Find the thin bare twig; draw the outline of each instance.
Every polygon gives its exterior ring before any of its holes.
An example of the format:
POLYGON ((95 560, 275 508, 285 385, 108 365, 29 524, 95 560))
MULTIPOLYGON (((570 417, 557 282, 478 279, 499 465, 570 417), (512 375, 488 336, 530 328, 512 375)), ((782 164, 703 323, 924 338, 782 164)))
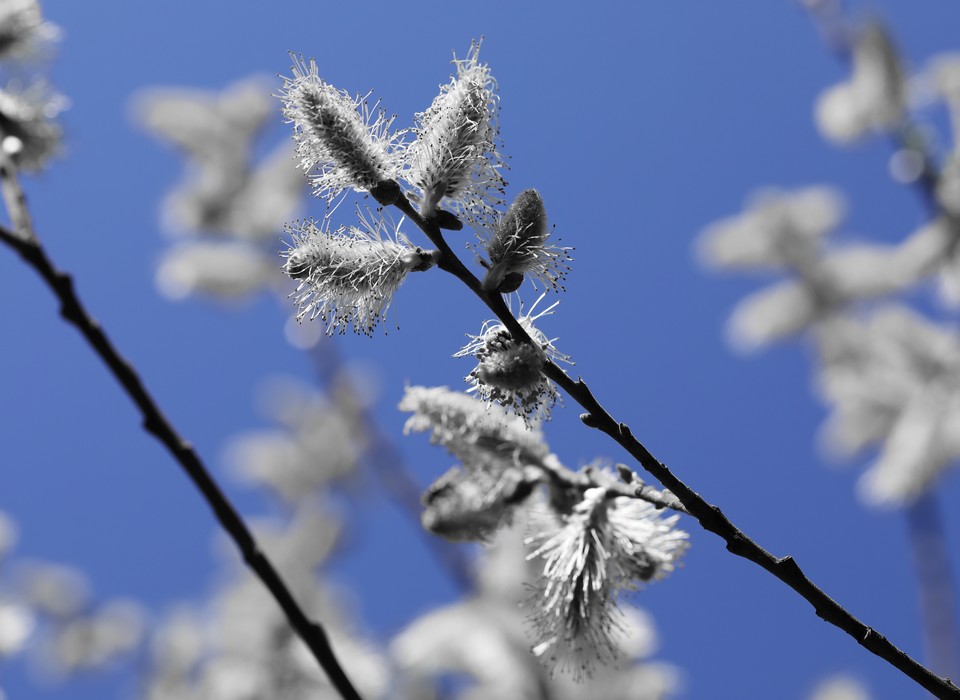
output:
POLYGON ((0 190, 2 190, 2 196, 13 226, 13 232, 21 239, 25 241, 37 241, 36 236, 24 193, 20 185, 17 175, 17 167, 13 159, 0 147, 0 190))
MULTIPOLYGON (((544 375, 558 385, 587 412, 580 416, 585 425, 600 430, 617 442, 666 488, 670 490, 704 529, 717 535, 725 541, 727 550, 756 564, 783 582, 812 604, 818 617, 846 632, 865 648, 894 666, 938 698, 960 698, 960 690, 948 679, 940 678, 847 611, 810 580, 791 556, 776 557, 758 544, 732 523, 717 506, 712 505, 676 476, 635 438, 627 425, 614 419, 603 407, 582 379, 574 380, 555 364, 548 361, 543 368, 544 375)), ((499 294, 484 291, 478 278, 469 271, 447 244, 436 221, 423 218, 404 195, 398 198, 384 198, 380 204, 393 204, 420 228, 438 250, 437 266, 455 276, 475 293, 506 327, 517 342, 533 342, 499 294)))
POLYGON ((60 313, 64 320, 78 329, 140 411, 143 418, 143 427, 163 444, 198 488, 219 522, 235 542, 248 565, 262 581, 286 615, 291 626, 306 645, 344 700, 362 700, 339 664, 323 627, 306 616, 280 575, 259 547, 237 511, 220 489, 189 442, 181 437, 160 409, 131 364, 119 353, 100 326, 90 315, 75 292, 72 278, 55 267, 38 240, 24 240, 5 227, 0 227, 0 240, 18 253, 25 262, 39 274, 61 303, 60 313))

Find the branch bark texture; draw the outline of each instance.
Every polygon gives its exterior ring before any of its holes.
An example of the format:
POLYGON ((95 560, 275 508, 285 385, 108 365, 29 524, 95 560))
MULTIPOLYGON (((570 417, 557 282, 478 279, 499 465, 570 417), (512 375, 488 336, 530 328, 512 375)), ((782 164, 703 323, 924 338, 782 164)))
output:
POLYGON ((246 563, 261 580, 283 611, 292 627, 308 648, 344 700, 362 700, 360 696, 339 664, 323 627, 306 616, 279 573, 261 550, 239 514, 218 486, 189 442, 180 436, 149 393, 133 366, 119 353, 97 321, 93 319, 76 294, 71 276, 57 269, 37 240, 23 240, 8 229, 0 227, 0 240, 17 252, 24 261, 39 274, 61 303, 60 313, 64 320, 78 329, 140 411, 144 429, 159 440, 199 490, 217 519, 239 548, 246 563))

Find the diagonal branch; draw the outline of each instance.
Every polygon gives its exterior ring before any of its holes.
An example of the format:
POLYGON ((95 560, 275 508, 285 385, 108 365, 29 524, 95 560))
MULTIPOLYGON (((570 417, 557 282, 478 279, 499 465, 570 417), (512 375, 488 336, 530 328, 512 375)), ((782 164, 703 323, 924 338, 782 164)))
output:
POLYGON ((0 240, 18 253, 24 261, 40 275, 61 303, 61 317, 78 329, 140 411, 143 418, 143 427, 163 444, 201 492, 217 519, 237 545, 248 565, 262 581, 284 612, 291 626, 304 642, 344 700, 362 700, 336 659, 324 627, 308 618, 277 571, 259 547, 238 513, 211 476, 190 443, 183 439, 164 415, 144 385, 132 365, 119 353, 100 326, 90 315, 75 292, 72 278, 55 267, 38 240, 23 240, 7 228, 0 227, 0 240))
MULTIPOLYGON (((847 611, 810 580, 791 556, 776 557, 758 544, 732 523, 717 506, 711 504, 676 476, 635 438, 627 425, 614 419, 602 406, 582 379, 574 380, 555 364, 548 361, 543 370, 544 375, 558 385, 587 412, 580 416, 585 425, 602 431, 618 443, 666 488, 670 490, 704 529, 717 535, 725 541, 727 550, 760 566, 794 590, 812 605, 818 617, 846 632, 865 648, 894 666, 938 698, 960 698, 960 690, 948 679, 940 678, 847 611)), ((396 201, 385 200, 382 204, 393 204, 417 225, 439 251, 437 266, 458 278, 476 294, 508 329, 517 342, 533 342, 498 292, 484 292, 479 281, 465 266, 447 244, 436 221, 422 217, 402 194, 396 201)))

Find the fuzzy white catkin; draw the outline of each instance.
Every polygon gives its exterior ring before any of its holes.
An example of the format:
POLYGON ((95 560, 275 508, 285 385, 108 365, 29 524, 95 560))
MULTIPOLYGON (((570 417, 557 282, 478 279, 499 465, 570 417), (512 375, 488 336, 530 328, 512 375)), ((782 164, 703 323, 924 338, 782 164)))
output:
POLYGON ((396 147, 399 135, 389 133, 393 118, 387 118, 382 111, 371 110, 363 99, 354 99, 347 93, 337 89, 319 77, 318 68, 314 59, 307 63, 301 58, 294 61, 292 78, 286 78, 279 96, 283 103, 283 116, 292 124, 301 166, 311 177, 316 195, 331 201, 345 189, 352 188, 358 191, 369 191, 382 182, 393 179, 398 173, 400 152, 396 147))

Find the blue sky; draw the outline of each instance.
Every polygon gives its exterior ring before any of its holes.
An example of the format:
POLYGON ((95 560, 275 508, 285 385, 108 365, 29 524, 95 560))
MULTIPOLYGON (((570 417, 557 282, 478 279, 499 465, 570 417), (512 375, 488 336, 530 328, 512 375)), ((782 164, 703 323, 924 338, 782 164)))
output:
MULTIPOLYGON (((482 55, 500 84, 502 136, 511 159, 508 195, 536 186, 563 242, 577 249, 560 308, 542 323, 607 408, 680 476, 776 555, 791 554, 828 593, 913 655, 921 654, 915 591, 901 514, 865 510, 852 491, 859 468, 829 469, 813 440, 825 413, 812 394, 807 350, 801 342, 776 347, 745 360, 724 343, 724 322, 733 305, 759 282, 703 272, 692 254, 693 239, 709 222, 740 211, 745 196, 760 186, 837 185, 850 200, 842 239, 900 240, 925 219, 920 198, 887 175, 888 146, 879 139, 842 151, 822 141, 812 123, 813 100, 844 74, 798 6, 790 1, 560 4, 369 3, 246 2, 82 3, 48 0, 45 14, 65 30, 50 78, 68 98, 66 155, 27 185, 38 231, 59 265, 75 274, 79 292, 125 354, 135 363, 174 423, 217 470, 243 511, 260 512, 262 501, 220 471, 222 448, 232 434, 262 425, 253 396, 263 377, 283 373, 310 378, 307 360, 282 339, 283 316, 269 297, 230 312, 203 302, 168 303, 154 290, 153 270, 168 242, 157 223, 161 200, 180 175, 179 159, 131 124, 129 96, 147 85, 177 85, 217 89, 252 73, 284 74, 291 50, 313 56, 327 80, 353 93, 373 90, 402 125, 426 106, 449 75, 451 51, 464 55, 472 39, 485 36, 482 55)), ((21 525, 20 555, 66 562, 87 572, 98 595, 132 597, 157 612, 210 590, 215 565, 212 518, 178 469, 138 424, 134 410, 74 331, 61 323, 48 290, 10 254, 0 250, 0 446, 0 505, 21 525)), ((817 618, 804 601, 690 522, 693 546, 681 570, 637 596, 662 632, 659 657, 684 669, 687 698, 805 698, 821 676, 846 671, 864 680, 875 699, 920 697, 910 682, 817 618)), ((449 466, 445 455, 415 438, 401 439, 403 416, 394 409, 405 383, 457 386, 470 367, 451 356, 487 317, 480 303, 437 271, 409 279, 394 302, 398 332, 338 339, 341 352, 369 372, 381 389, 376 415, 426 485, 449 466)), ((369 628, 386 636, 455 592, 427 555, 414 529, 382 502, 369 508, 334 573, 353 591, 369 628)), ((885 17, 910 63, 959 47, 960 9, 948 1, 854 3, 855 12, 885 17)), ((545 428, 550 445, 570 465, 624 457, 613 444, 581 426, 569 404, 545 428)), ((131 678, 89 678, 72 688, 33 688, 15 667, 2 680, 11 697, 127 697, 131 678)), ((958 503, 960 482, 951 474, 942 483, 941 503, 958 503)), ((950 549, 960 556, 959 515, 947 512, 950 549)), ((271 137, 276 144, 287 135, 278 117, 271 137)))

